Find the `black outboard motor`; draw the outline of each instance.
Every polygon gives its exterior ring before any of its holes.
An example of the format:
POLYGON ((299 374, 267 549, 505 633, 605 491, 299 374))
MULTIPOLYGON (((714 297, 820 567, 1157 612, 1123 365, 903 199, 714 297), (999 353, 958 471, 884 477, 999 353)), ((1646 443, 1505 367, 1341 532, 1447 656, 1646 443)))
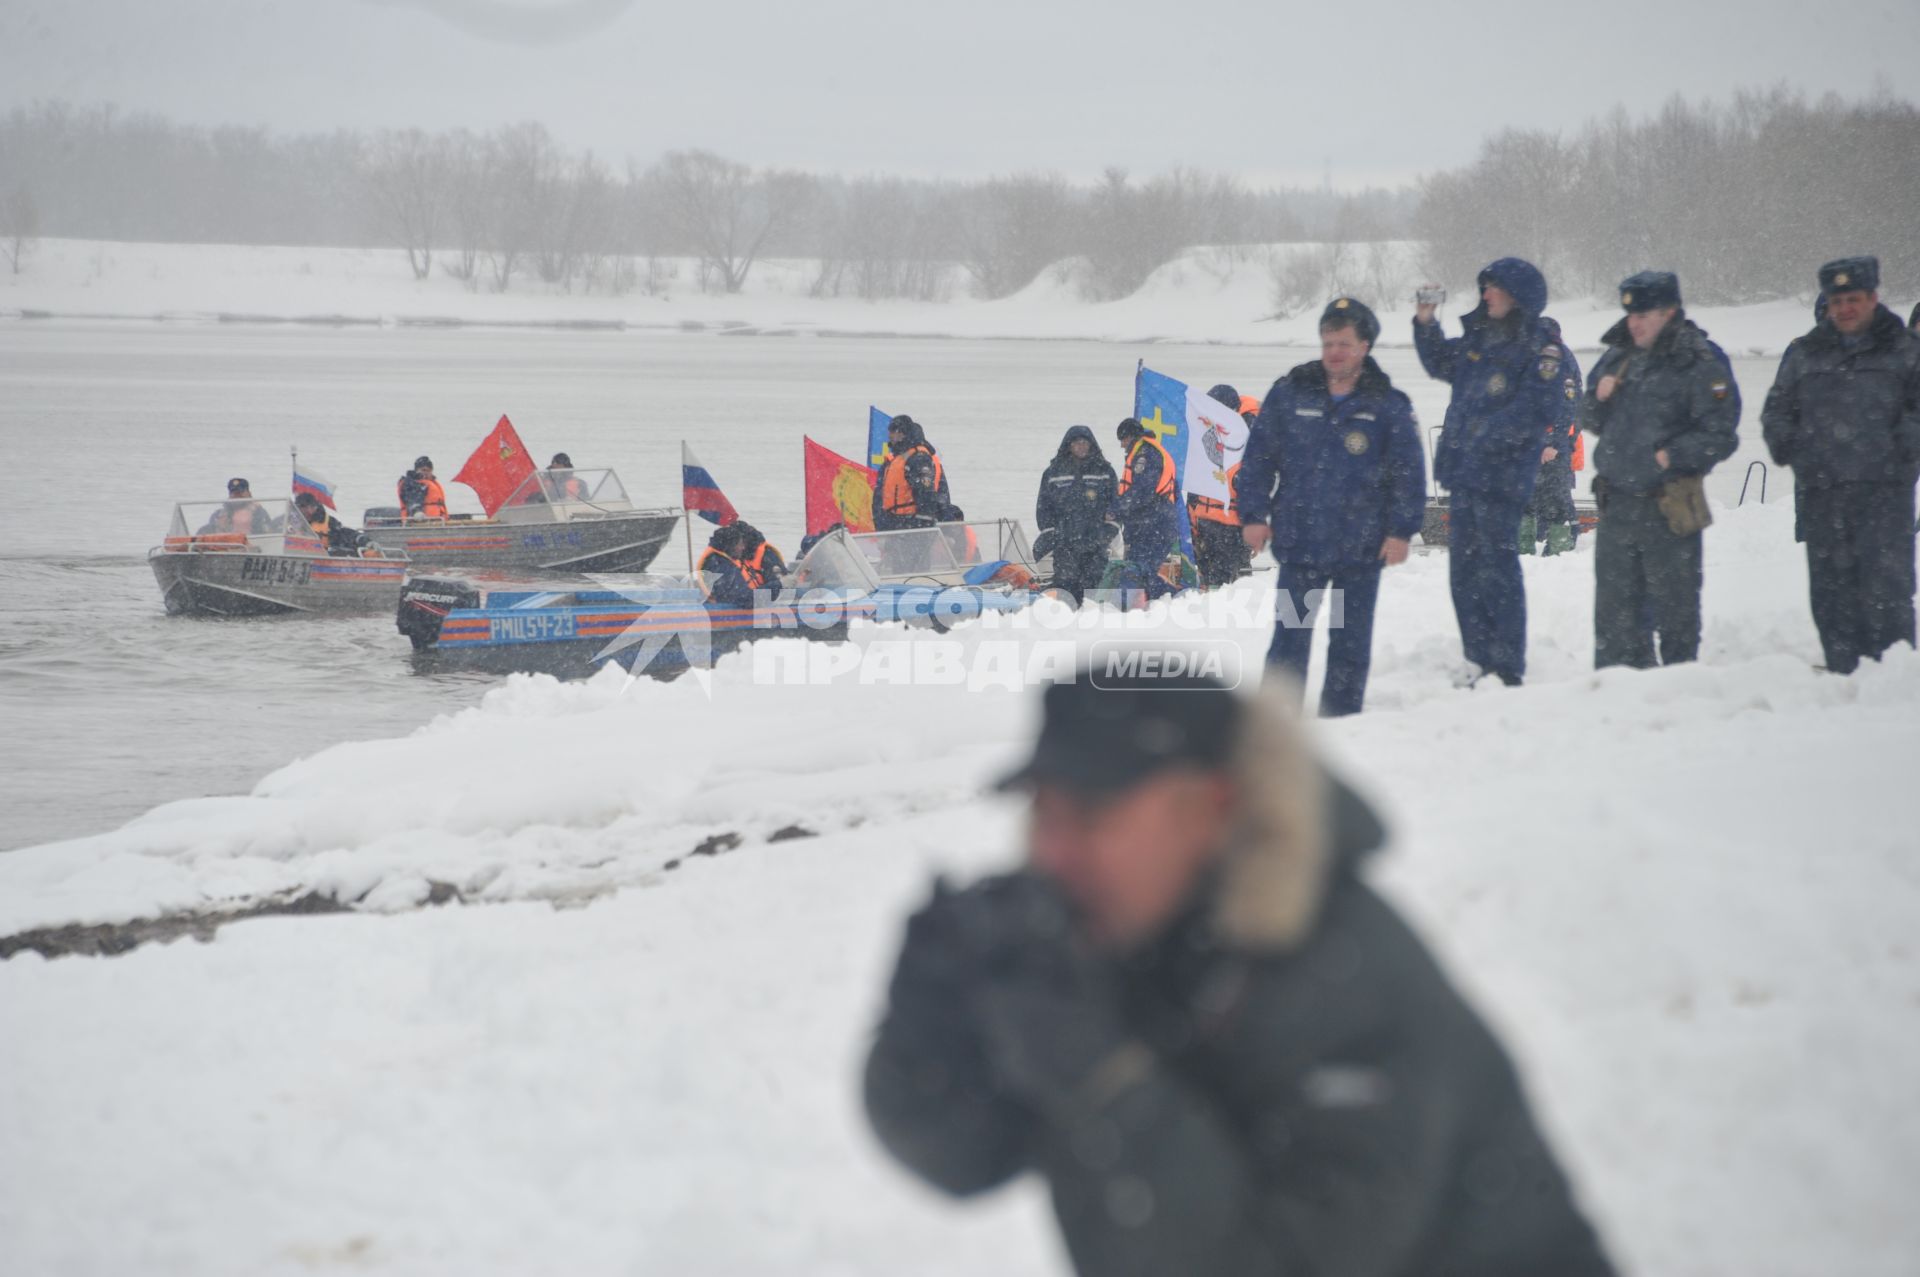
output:
POLYGON ((416 651, 428 650, 436 643, 445 618, 451 610, 478 607, 482 600, 481 592, 468 581, 458 578, 410 577, 401 592, 396 621, 397 630, 409 637, 416 651))

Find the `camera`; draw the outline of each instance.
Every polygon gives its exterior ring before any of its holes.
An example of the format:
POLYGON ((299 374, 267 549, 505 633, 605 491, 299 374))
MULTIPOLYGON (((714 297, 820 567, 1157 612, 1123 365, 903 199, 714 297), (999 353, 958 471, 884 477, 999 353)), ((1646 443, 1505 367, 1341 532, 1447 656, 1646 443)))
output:
POLYGON ((1436 286, 1422 286, 1416 292, 1415 299, 1417 304, 1423 306, 1431 305, 1437 306, 1445 302, 1447 294, 1444 288, 1436 286))

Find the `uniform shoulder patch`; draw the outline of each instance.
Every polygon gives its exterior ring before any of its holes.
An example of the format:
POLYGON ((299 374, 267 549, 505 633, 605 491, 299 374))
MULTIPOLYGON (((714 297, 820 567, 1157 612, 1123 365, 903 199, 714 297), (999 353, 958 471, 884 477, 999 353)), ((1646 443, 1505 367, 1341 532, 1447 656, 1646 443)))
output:
POLYGON ((1149 469, 1150 459, 1144 452, 1133 461, 1133 469, 1136 474, 1143 474, 1149 469))
POLYGON ((1730 392, 1730 383, 1723 379, 1718 379, 1711 383, 1710 389, 1713 396, 1716 400, 1725 400, 1730 392))

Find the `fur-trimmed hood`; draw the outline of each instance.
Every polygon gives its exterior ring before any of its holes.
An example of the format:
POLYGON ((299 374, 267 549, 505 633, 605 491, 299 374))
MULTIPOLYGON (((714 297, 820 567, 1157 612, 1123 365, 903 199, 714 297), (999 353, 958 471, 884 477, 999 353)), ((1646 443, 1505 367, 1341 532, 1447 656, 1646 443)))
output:
POLYGON ((1267 686, 1247 700, 1230 764, 1243 802, 1239 823, 1217 872, 1208 881, 1209 898, 1201 904, 1209 916, 1212 938, 1225 949, 1252 952, 1281 952, 1297 947, 1312 930, 1333 876, 1386 842, 1386 829, 1366 802, 1318 763, 1290 698, 1271 674, 1267 686))

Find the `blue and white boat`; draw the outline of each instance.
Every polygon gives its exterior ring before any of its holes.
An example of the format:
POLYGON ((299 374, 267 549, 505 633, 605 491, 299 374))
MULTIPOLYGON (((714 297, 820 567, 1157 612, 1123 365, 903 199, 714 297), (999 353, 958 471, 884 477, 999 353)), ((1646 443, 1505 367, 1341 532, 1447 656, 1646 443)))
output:
POLYGON ((665 678, 711 661, 756 639, 779 636, 843 642, 854 623, 897 623, 942 629, 991 611, 1017 611, 1034 601, 1035 564, 1021 528, 1009 519, 880 533, 853 534, 837 528, 814 544, 784 579, 780 593, 743 609, 708 601, 692 576, 652 574, 537 585, 493 585, 471 577, 415 576, 402 591, 396 625, 435 666, 506 672, 543 672, 565 677, 587 676, 609 663, 665 678))

